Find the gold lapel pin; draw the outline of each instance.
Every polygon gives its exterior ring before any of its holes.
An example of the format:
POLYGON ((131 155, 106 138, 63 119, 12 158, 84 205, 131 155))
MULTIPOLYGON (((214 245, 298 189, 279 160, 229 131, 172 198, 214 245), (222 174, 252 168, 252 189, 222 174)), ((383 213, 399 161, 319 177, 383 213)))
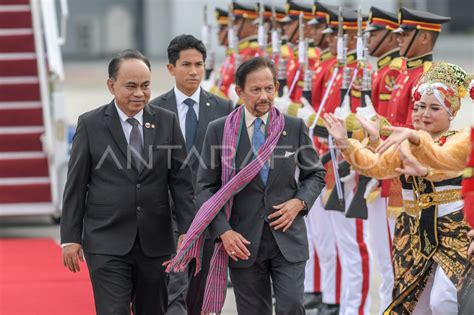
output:
POLYGON ((146 128, 150 128, 150 123, 148 122, 146 122, 145 125, 146 128))
POLYGON ((206 106, 209 107, 210 107, 210 103, 208 102, 206 102, 206 106))
POLYGON ((285 130, 281 133, 285 136, 287 135, 287 134, 286 130, 285 130))

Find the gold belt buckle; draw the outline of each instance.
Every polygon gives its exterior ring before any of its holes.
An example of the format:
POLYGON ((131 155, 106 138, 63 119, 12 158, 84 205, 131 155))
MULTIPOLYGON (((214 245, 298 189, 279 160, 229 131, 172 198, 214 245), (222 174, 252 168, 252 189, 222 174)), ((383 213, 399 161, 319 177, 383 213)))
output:
POLYGON ((426 195, 421 195, 419 199, 418 204, 422 209, 427 208, 431 205, 433 198, 429 195, 424 194, 426 195))

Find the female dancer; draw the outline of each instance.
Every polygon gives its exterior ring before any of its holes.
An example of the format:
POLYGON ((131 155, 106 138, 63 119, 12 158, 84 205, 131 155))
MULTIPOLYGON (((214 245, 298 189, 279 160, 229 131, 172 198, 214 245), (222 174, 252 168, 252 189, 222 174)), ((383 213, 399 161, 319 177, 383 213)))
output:
MULTIPOLYGON (((467 236, 468 227, 463 218, 463 204, 460 188, 462 176, 457 170, 464 168, 469 148, 469 137, 462 133, 450 131, 450 122, 460 108, 460 101, 469 83, 468 77, 464 71, 456 66, 448 64, 438 64, 424 74, 414 92, 415 103, 421 111, 423 128, 426 132, 394 127, 388 128, 393 134, 376 149, 381 155, 363 147, 360 143, 347 138, 344 126, 332 115, 325 115, 326 126, 343 154, 344 158, 363 174, 380 179, 401 176, 405 211, 414 218, 410 238, 406 240, 411 244, 413 263, 408 265, 401 281, 401 288, 384 314, 426 314, 458 314, 456 291, 463 273, 470 264, 467 255, 467 250, 469 243, 467 236), (421 162, 416 166, 413 162, 415 156, 421 162), (430 153, 436 158, 429 158, 430 153), (429 166, 424 168, 420 163, 429 166)), ((403 262, 399 265, 403 268, 403 262)))

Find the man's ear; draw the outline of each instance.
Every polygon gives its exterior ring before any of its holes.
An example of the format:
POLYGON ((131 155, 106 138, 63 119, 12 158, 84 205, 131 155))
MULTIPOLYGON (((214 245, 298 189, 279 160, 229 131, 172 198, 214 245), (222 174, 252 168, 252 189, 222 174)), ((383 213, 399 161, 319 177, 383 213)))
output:
POLYGON ((275 95, 278 96, 278 93, 280 84, 278 80, 274 80, 276 81, 275 84, 275 95))
POLYGON ((112 95, 115 95, 114 91, 114 87, 115 81, 110 78, 108 78, 107 81, 107 85, 108 89, 112 95))
POLYGON ((173 76, 175 75, 175 66, 172 64, 167 64, 167 69, 169 73, 173 76))
POLYGON ((235 87, 235 91, 239 97, 240 99, 241 97, 242 92, 243 94, 243 90, 240 86, 236 85, 235 87))
POLYGON ((432 36, 429 32, 425 31, 424 31, 420 34, 421 36, 421 42, 423 46, 426 45, 431 46, 432 44, 432 36))

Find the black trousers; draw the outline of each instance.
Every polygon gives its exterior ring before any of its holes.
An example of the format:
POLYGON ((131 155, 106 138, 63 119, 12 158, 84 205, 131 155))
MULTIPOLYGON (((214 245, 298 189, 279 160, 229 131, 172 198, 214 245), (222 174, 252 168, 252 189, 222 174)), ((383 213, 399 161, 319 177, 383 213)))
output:
POLYGON ((168 304, 167 285, 168 277, 162 264, 171 256, 149 257, 144 254, 137 235, 135 243, 131 251, 127 255, 120 256, 84 253, 89 270, 93 289, 96 311, 98 315, 129 315, 132 309, 134 315, 164 315, 168 304))
POLYGON ((234 289, 236 300, 238 314, 253 315, 272 315, 272 297, 271 292, 272 284, 276 302, 275 311, 277 315, 304 315, 305 311, 303 302, 305 267, 306 261, 294 263, 289 262, 285 259, 280 250, 267 223, 265 223, 263 229, 262 235, 255 263, 249 267, 245 268, 230 268, 230 274, 234 289))
POLYGON ((215 242, 209 238, 205 238, 203 247, 203 251, 201 265, 201 271, 194 277, 196 265, 194 260, 189 266, 189 285, 187 294, 186 298, 187 310, 187 315, 200 315, 202 307, 205 289, 208 273, 209 273, 210 263, 214 250, 215 242))

